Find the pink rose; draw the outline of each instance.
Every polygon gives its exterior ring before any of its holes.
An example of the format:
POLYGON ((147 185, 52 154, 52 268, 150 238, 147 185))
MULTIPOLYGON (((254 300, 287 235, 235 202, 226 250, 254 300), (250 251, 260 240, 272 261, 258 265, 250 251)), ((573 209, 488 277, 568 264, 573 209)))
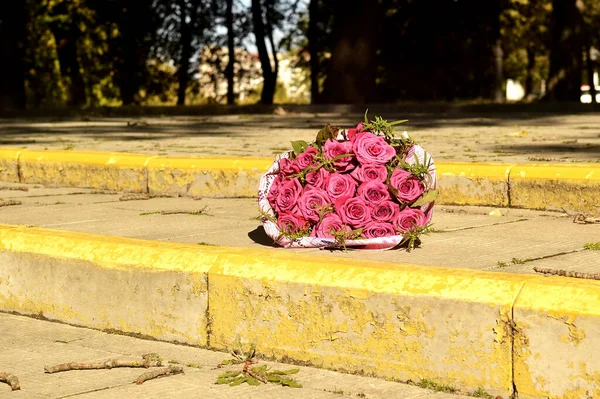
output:
POLYGON ((358 228, 364 226, 371 221, 371 213, 370 208, 366 202, 362 198, 354 197, 346 200, 342 198, 335 202, 335 208, 340 217, 343 222, 348 224, 354 228, 358 228))
POLYGON ((295 161, 293 161, 287 158, 282 158, 284 159, 280 159, 279 164, 280 170, 283 174, 287 176, 299 173, 300 169, 295 161))
POLYGON ((324 213, 324 207, 331 203, 326 191, 322 189, 307 186, 298 200, 298 207, 304 218, 312 222, 317 222, 320 220, 320 216, 324 213))
POLYGON ((354 197, 355 192, 357 184, 349 175, 345 175, 338 173, 331 173, 327 179, 325 188, 331 200, 334 201, 341 197, 354 197))
POLYGON ((361 182, 365 182, 374 180, 382 182, 385 182, 387 178, 387 169, 384 165, 366 164, 359 166, 351 172, 352 177, 361 182))
POLYGON ((421 181, 409 172, 401 169, 395 169, 390 178, 390 185, 397 190, 397 198, 409 204, 413 202, 423 194, 425 187, 422 181, 421 181))
POLYGON ((371 215, 374 221, 385 222, 394 222, 397 218, 400 211, 399 205, 394 202, 390 201, 385 201, 371 206, 371 215))
MULTIPOLYGON (((324 156, 326 160, 331 160, 339 156, 346 154, 352 154, 352 143, 347 141, 340 142, 335 140, 329 139, 324 145, 324 156)), ((348 171, 354 168, 356 164, 352 163, 353 157, 349 156, 337 160, 333 162, 333 164, 337 170, 337 171, 342 172, 348 171)))
POLYGON ((415 230, 416 227, 424 227, 427 223, 427 219, 424 213, 420 209, 416 208, 411 208, 407 207, 399 213, 395 223, 396 226, 399 231, 403 232, 415 230))
POLYGON ((359 197, 363 198, 366 203, 374 204, 378 204, 382 202, 390 200, 390 196, 388 187, 382 183, 378 181, 370 181, 360 185, 357 192, 359 197))
POLYGON ((278 174, 275 178, 272 183, 268 194, 267 195, 267 199, 270 205, 273 209, 275 209, 276 201, 277 196, 278 198, 279 192, 279 187, 283 179, 281 174, 278 174))
POLYGON ((289 235, 298 233, 302 231, 308 230, 310 226, 308 221, 303 218, 302 215, 286 212, 284 212, 279 214, 277 221, 280 231, 284 233, 289 235))
POLYGON ((357 134, 363 131, 363 127, 362 123, 360 123, 353 129, 349 129, 346 136, 347 137, 349 141, 354 142, 355 139, 357 134))
POLYGON ((353 149, 357 159, 362 164, 370 164, 383 165, 396 156, 396 150, 391 146, 381 137, 368 132, 361 132, 356 135, 356 138, 353 144, 353 149))
POLYGON ((298 155, 294 161, 296 166, 300 170, 304 170, 313 164, 314 156, 318 153, 318 149, 311 146, 309 146, 302 154, 298 155))
POLYGON ((285 178, 279 185, 278 190, 278 194, 275 200, 276 211, 279 212, 291 211, 297 204, 297 201, 302 191, 302 187, 300 182, 297 178, 293 178, 289 179, 285 178))
POLYGON ((317 170, 318 171, 307 173, 305 177, 306 184, 312 186, 325 189, 326 187, 327 178, 329 177, 330 173, 322 167, 317 170))
POLYGON ((372 221, 365 226, 362 231, 362 236, 368 239, 371 238, 385 237, 397 235, 393 225, 389 223, 385 223, 372 221))
POLYGON ((347 232, 351 231, 350 227, 344 224, 338 215, 331 213, 326 215, 320 223, 316 225, 312 232, 311 236, 315 237, 324 238, 334 238, 332 232, 344 231, 347 232))

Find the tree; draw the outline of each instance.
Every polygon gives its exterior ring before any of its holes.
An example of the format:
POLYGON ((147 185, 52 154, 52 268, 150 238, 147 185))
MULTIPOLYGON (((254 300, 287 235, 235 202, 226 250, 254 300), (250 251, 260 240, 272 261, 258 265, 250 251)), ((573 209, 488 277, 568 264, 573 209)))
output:
POLYGON ((69 97, 67 102, 69 106, 80 107, 86 105, 87 99, 84 80, 78 54, 79 41, 82 36, 81 27, 90 22, 91 12, 82 2, 84 0, 67 1, 63 0, 50 4, 48 15, 48 25, 54 36, 57 48, 58 61, 59 61, 61 74, 69 90, 69 97))
POLYGON ((547 77, 545 72, 547 61, 547 45, 549 41, 548 30, 552 5, 551 0, 509 0, 501 16, 502 38, 505 50, 505 65, 506 77, 524 82, 524 97, 532 100, 534 93, 534 87, 547 77))
POLYGON ((205 38, 205 33, 210 29, 211 11, 208 2, 201 0, 155 0, 155 7, 158 17, 162 21, 161 34, 155 49, 155 53, 162 62, 174 61, 177 67, 177 79, 178 83, 177 96, 177 105, 185 105, 186 91, 191 78, 197 69, 199 49, 205 38))
POLYGON ((319 82, 322 73, 321 68, 320 55, 322 50, 322 46, 320 42, 321 33, 319 27, 321 19, 322 13, 321 14, 322 5, 320 0, 310 0, 308 14, 309 19, 307 33, 310 69, 311 89, 311 103, 316 104, 321 103, 321 96, 319 82))
POLYGON ((26 108, 26 103, 25 83, 26 71, 25 59, 26 37, 27 15, 27 6, 25 0, 17 0, 13 1, 6 1, 0 2, 0 49, 3 59, 0 63, 0 108, 26 108))
POLYGON ((225 72, 227 83, 227 105, 235 105, 234 81, 235 53, 235 37, 233 17, 233 0, 226 0, 226 16, 225 18, 226 22, 227 36, 228 58, 228 63, 225 72))
POLYGON ((547 99, 559 101, 579 101, 581 93, 580 89, 583 69, 582 62, 583 47, 582 34, 582 17, 581 13, 583 6, 582 0, 552 0, 550 55, 550 66, 547 99))
POLYGON ((377 20, 380 14, 379 3, 366 0, 335 0, 334 7, 333 40, 333 48, 325 86, 325 100, 334 103, 364 103, 372 100, 376 85, 377 64, 376 60, 377 46, 377 20))
POLYGON ((588 0, 585 4, 585 10, 583 18, 585 38, 584 45, 585 58, 587 81, 590 88, 590 92, 592 103, 597 103, 596 98, 597 91, 594 82, 594 75, 597 64, 594 60, 593 53, 593 49, 595 46, 597 50, 600 46, 600 34, 598 31, 598 26, 600 26, 600 0, 588 0))
MULTIPOLYGON (((277 76, 277 53, 272 54, 276 64, 275 69, 272 65, 266 44, 266 40, 269 36, 272 45, 272 33, 268 36, 267 29, 264 19, 264 8, 261 0, 251 0, 251 9, 253 25, 253 30, 254 36, 262 71, 263 79, 263 85, 260 102, 263 104, 273 104, 273 98, 275 93, 277 76)), ((273 32, 272 31, 272 26, 268 26, 269 32, 273 32)))
POLYGON ((139 102, 138 93, 148 79, 148 68, 147 63, 150 56, 151 47, 156 39, 156 32, 158 28, 158 22, 151 3, 134 0, 95 0, 94 8, 98 16, 98 23, 105 26, 108 45, 108 57, 103 61, 111 67, 123 106, 139 102))
POLYGON ((494 0, 492 3, 492 10, 491 14, 492 24, 492 36, 494 40, 493 47, 494 69, 494 76, 493 99, 494 103, 502 103, 505 99, 505 95, 503 87, 504 85, 504 55, 501 31, 501 16, 507 4, 502 0, 494 0))

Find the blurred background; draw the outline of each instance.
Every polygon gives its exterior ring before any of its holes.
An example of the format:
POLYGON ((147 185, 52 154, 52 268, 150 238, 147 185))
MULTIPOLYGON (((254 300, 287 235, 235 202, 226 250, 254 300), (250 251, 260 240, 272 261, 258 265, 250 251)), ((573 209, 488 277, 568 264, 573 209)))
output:
POLYGON ((71 108, 134 105, 266 104, 344 104, 424 102, 459 102, 492 103, 548 101, 600 102, 600 0, 0 0, 0 109, 71 108))

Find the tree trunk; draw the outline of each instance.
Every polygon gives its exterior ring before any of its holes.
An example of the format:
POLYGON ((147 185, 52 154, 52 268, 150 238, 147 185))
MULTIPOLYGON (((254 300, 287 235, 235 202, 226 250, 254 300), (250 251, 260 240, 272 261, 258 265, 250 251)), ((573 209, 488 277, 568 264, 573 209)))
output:
POLYGON ((192 33, 191 24, 194 23, 192 13, 188 14, 185 0, 179 0, 178 2, 180 10, 180 53, 179 66, 177 74, 178 82, 178 89, 177 94, 178 96, 177 105, 185 105, 186 91, 189 80, 189 75, 190 61, 192 54, 192 33))
POLYGON ((495 73, 494 86, 494 95, 493 99, 495 103, 503 103, 505 99, 505 96, 503 88, 504 83, 503 70, 503 56, 502 41, 499 37, 494 44, 494 69, 495 73))
POLYGON ((235 33, 233 29, 233 0, 227 0, 226 11, 226 25, 227 31, 228 53, 228 63, 225 72, 227 80, 227 105, 235 105, 234 80, 235 52, 235 33))
POLYGON ((505 7, 504 0, 495 0, 492 2, 493 8, 493 12, 490 16, 492 19, 492 29, 494 42, 492 48, 494 63, 493 61, 494 79, 492 97, 493 103, 503 103, 505 100, 505 95, 503 87, 504 85, 503 62, 504 53, 502 48, 501 25, 501 20, 500 22, 501 15, 505 7))
POLYGON ((272 1, 267 1, 266 25, 267 37, 271 48, 271 52, 274 62, 274 68, 273 70, 274 74, 275 86, 279 70, 278 50, 275 44, 273 36, 273 24, 271 16, 270 16, 272 11, 271 7, 274 6, 272 1))
POLYGON ((0 22, 0 49, 3 59, 0 63, 0 108, 13 108, 22 109, 26 107, 26 98, 25 85, 26 75, 25 56, 26 40, 27 6, 25 0, 20 0, 16 1, 3 1, 0 5, 0 15, 2 19, 0 22))
POLYGON ((85 84, 81 73, 79 61, 77 53, 76 37, 71 30, 67 33, 60 31, 56 31, 54 35, 58 44, 57 49, 57 53, 60 65, 61 75, 68 77, 70 81, 69 90, 70 94, 69 105, 75 107, 80 107, 85 105, 87 100, 85 90, 85 84))
POLYGON ((529 46, 526 51, 527 51, 527 57, 528 61, 527 68, 527 73, 525 82, 524 95, 526 99, 532 96, 533 92, 533 77, 535 69, 536 62, 535 57, 535 49, 529 46))
POLYGON ((319 0, 310 0, 309 9, 309 22, 307 34, 309 55, 310 59, 311 87, 311 103, 316 104, 320 103, 319 77, 320 73, 319 51, 317 26, 319 18, 319 0))
POLYGON ((271 65, 268 52, 265 41, 265 27, 263 19, 263 10, 260 0, 252 0, 251 4, 253 23, 253 30, 254 34, 263 76, 263 86, 260 103, 265 104, 273 104, 273 99, 276 87, 276 76, 271 65))
POLYGON ((588 84, 590 87, 591 103, 597 103, 596 98, 596 93, 597 93, 594 81, 594 66, 593 62, 591 58, 591 47, 588 43, 585 50, 586 58, 586 68, 588 84))
POLYGON ((123 105, 132 105, 135 101, 135 96, 139 90, 140 86, 138 75, 138 44, 136 36, 136 26, 134 5, 129 1, 127 5, 124 9, 122 18, 124 23, 119 28, 121 32, 121 39, 122 61, 121 69, 119 72, 119 82, 120 94, 123 105))
POLYGON ((582 70, 582 54, 583 50, 581 34, 582 25, 581 21, 580 0, 552 0, 553 9, 551 16, 550 70, 549 74, 547 99, 559 101, 580 101, 582 70))
POLYGON ((376 73, 377 69, 376 54, 376 42, 378 6, 375 2, 367 0, 336 0, 334 17, 333 38, 334 43, 328 72, 324 96, 326 101, 333 103, 358 104, 373 101, 376 87, 376 73))

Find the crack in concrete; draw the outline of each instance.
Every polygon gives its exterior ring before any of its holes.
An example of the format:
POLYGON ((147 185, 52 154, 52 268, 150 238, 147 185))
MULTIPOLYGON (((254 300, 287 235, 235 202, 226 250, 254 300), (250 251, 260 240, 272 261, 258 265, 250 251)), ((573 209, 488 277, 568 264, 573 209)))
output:
MULTIPOLYGON (((565 251, 548 255, 541 256, 537 257, 523 259, 520 263, 516 263, 512 262, 511 266, 517 265, 521 265, 535 261, 547 259, 570 254, 580 252, 585 250, 585 248, 579 248, 569 251, 565 251)), ((506 266, 500 266, 496 265, 482 270, 497 270, 506 268, 506 266)))

